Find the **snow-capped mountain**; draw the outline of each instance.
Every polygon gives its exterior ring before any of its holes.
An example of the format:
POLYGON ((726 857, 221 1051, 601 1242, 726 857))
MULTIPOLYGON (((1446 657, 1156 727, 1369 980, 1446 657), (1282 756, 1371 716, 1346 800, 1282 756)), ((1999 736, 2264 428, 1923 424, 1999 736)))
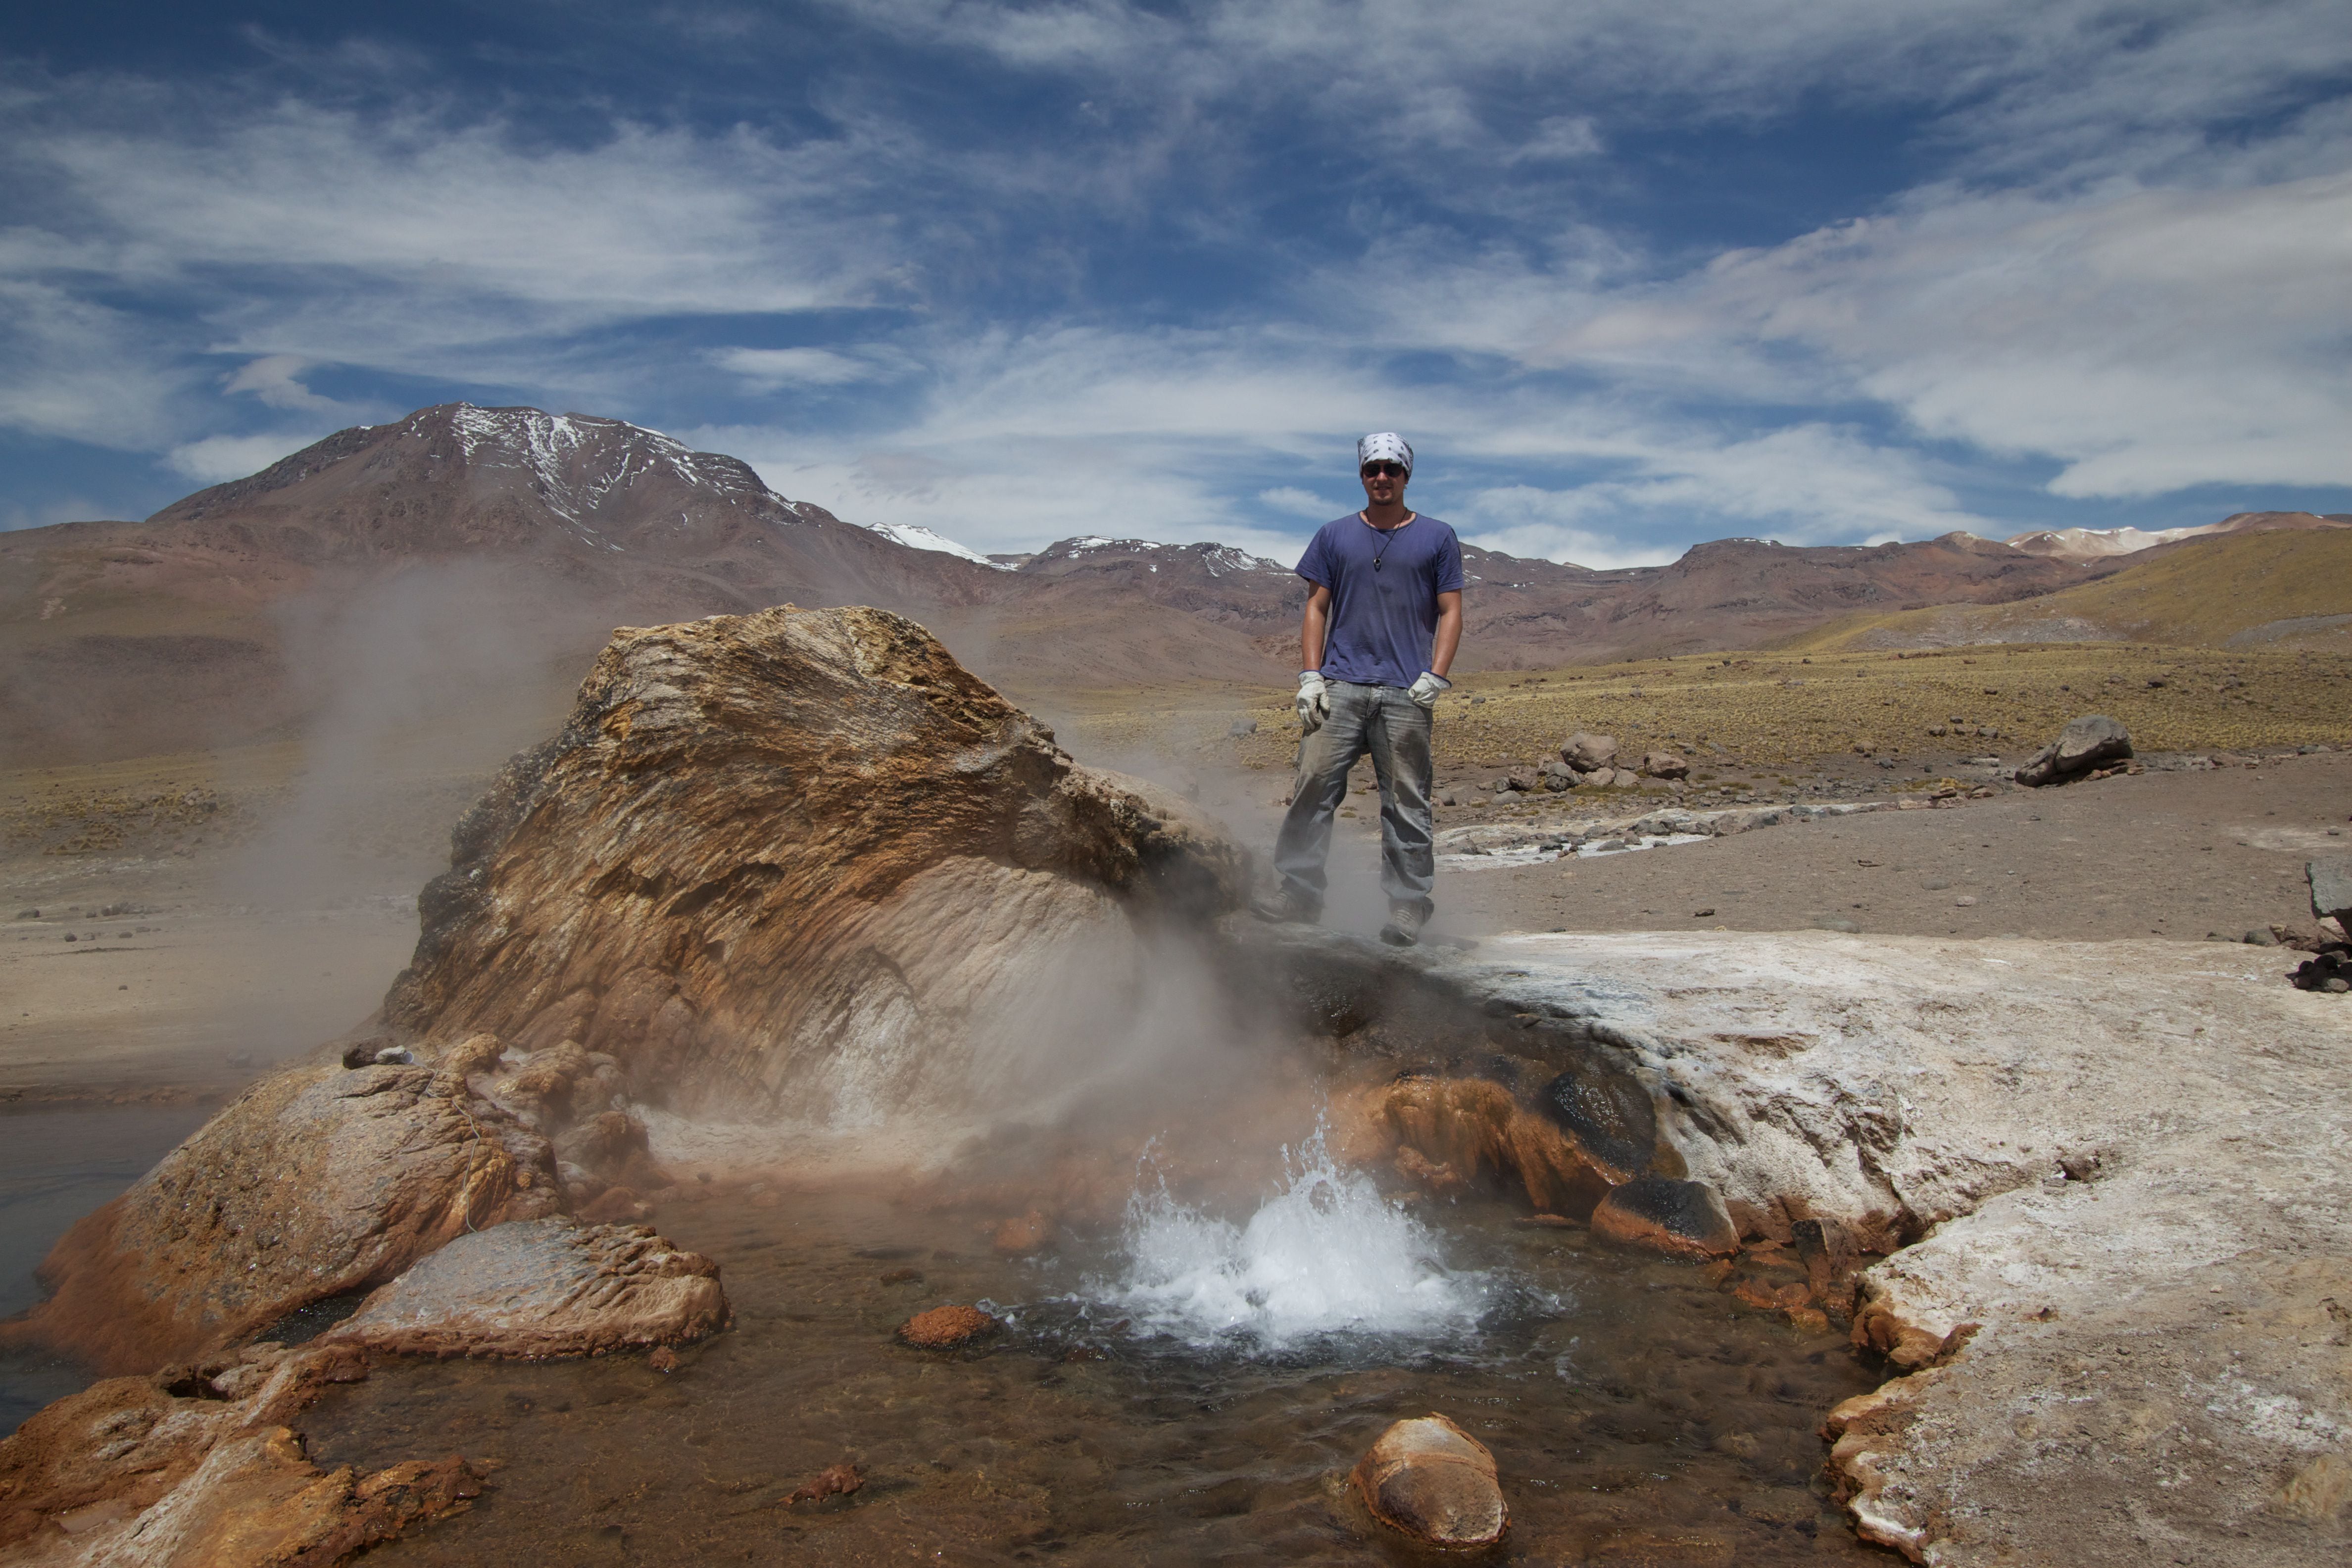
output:
POLYGON ((1012 571, 1014 567, 993 560, 929 528, 919 525, 870 522, 860 525, 909 548, 942 552, 1000 571, 1012 571))

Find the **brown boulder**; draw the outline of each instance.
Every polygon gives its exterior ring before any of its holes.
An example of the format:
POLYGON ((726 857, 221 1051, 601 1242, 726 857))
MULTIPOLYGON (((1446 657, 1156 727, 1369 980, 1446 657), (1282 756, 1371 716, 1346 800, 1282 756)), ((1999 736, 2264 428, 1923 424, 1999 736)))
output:
POLYGON ((1618 744, 1614 737, 1578 731, 1560 745, 1559 753, 1561 760, 1580 773, 1590 773, 1605 767, 1613 767, 1618 744))
POLYGON ((947 1349, 964 1345, 996 1331, 998 1320, 973 1306, 942 1305, 914 1316, 899 1327, 897 1337, 907 1345, 927 1349, 947 1349))
POLYGON ((753 1103, 798 1119, 865 1125, 908 1109, 965 1109, 981 1088, 1018 1098, 1037 1091, 1016 1074, 1052 1072, 1037 1047, 1039 998, 1066 994, 1074 965, 1102 988, 1150 973, 1147 922, 1166 910, 1219 912, 1235 906, 1248 876, 1244 852, 1153 785, 1076 765, 1043 727, 960 667, 920 626, 882 610, 784 608, 618 633, 598 659, 561 735, 514 761, 454 833, 452 869, 425 889, 420 944, 386 1001, 387 1020, 406 1040, 457 1040, 480 1033, 559 1055, 517 1076, 548 1105, 607 1057, 626 1096, 687 1111, 753 1103))
POLYGON ((1687 778, 1690 764, 1685 758, 1669 752, 1651 752, 1644 754, 1639 772, 1651 777, 1663 780, 1675 780, 1687 778))
POLYGON ((1508 1527, 1507 1510, 1491 1453, 1443 1415, 1398 1421, 1387 1429, 1354 1468, 1350 1479, 1370 1512, 1382 1522, 1428 1544, 1450 1547, 1485 1546, 1499 1541, 1508 1527))
POLYGON ((348 1466, 324 1472, 307 1458, 299 1436, 283 1424, 328 1384, 365 1375, 346 1352, 286 1351, 273 1346, 152 1377, 110 1378, 47 1405, 0 1443, 0 1553, 16 1562, 154 1564, 161 1568, 278 1568, 297 1563, 330 1568, 419 1522, 463 1510, 483 1489, 477 1469, 460 1458, 404 1461, 365 1475, 348 1466))
POLYGON ((371 1295, 357 1313, 320 1338, 320 1346, 349 1345, 373 1352, 534 1359, 586 1355, 699 1339, 724 1325, 730 1311, 715 1263, 674 1247, 643 1226, 577 1226, 560 1218, 497 1226, 454 1240, 371 1295))
POLYGON ((1703 1259, 1729 1255, 1738 1249, 1738 1235, 1719 1195, 1704 1183, 1648 1174, 1612 1189, 1592 1213, 1591 1226, 1597 1236, 1674 1256, 1703 1259))
POLYGON ((2133 757, 2133 745, 2125 725, 2106 715, 2084 715, 2068 722, 2055 740, 2013 774, 2017 782, 2032 787, 2063 783, 2094 770, 2106 763, 2133 757))
POLYGON ((506 1219, 551 1214, 558 1203, 548 1142, 490 1105, 469 1098, 459 1078, 415 1065, 345 1068, 330 1063, 290 1069, 257 1084, 166 1157, 121 1197, 85 1218, 61 1239, 42 1268, 56 1290, 17 1331, 112 1370, 141 1369, 238 1340, 301 1305, 386 1280, 452 1238, 506 1219))

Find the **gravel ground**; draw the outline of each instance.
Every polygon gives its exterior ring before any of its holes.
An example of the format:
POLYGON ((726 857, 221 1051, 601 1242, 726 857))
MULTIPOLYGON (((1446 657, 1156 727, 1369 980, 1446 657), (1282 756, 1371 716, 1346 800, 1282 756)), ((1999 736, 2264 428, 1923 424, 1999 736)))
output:
POLYGON ((2203 772, 2150 772, 1911 812, 1885 811, 1647 851, 1489 868, 1446 868, 1439 877, 1440 928, 1475 935, 1507 931, 1792 930, 1843 919, 1864 933, 2128 941, 2151 936, 2195 938, 2312 919, 2303 867, 2313 856, 2352 853, 2352 755, 2337 752, 2203 772))

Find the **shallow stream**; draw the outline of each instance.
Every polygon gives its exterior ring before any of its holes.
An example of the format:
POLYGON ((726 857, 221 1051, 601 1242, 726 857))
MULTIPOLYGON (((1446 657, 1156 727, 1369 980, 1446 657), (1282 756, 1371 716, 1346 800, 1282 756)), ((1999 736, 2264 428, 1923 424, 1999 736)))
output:
POLYGON ((331 1394, 302 1420, 317 1462, 372 1467, 455 1451, 501 1462, 475 1509, 371 1552, 371 1563, 821 1562, 1415 1563, 1428 1557, 1368 1521, 1344 1485, 1349 1468, 1390 1421, 1444 1412, 1494 1450, 1514 1521, 1493 1562, 1731 1564, 1884 1563, 1825 1501, 1817 1423, 1831 1405, 1875 1383, 1836 1334, 1808 1334, 1737 1307, 1694 1268, 1593 1243, 1582 1230, 1522 1226, 1504 1205, 1465 1200, 1404 1214, 1324 1163, 1310 1146, 1251 1213, 1204 1214, 1162 1194, 1147 1173, 1120 1226, 1028 1261, 997 1258, 970 1214, 912 1213, 883 1194, 839 1189, 666 1206, 656 1219, 666 1236, 720 1260, 737 1321, 663 1374, 640 1355, 566 1363, 401 1363, 331 1394), (922 1352, 894 1342, 897 1325, 932 1305, 977 1300, 1007 1320, 1002 1334, 968 1352, 922 1352), (854 1497, 792 1503, 794 1488, 845 1459, 866 1477, 854 1497))

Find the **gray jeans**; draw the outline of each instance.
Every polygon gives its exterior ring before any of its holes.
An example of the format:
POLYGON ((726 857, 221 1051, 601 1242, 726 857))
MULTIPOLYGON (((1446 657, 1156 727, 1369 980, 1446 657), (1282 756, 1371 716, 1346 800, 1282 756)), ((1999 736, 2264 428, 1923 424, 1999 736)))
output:
POLYGON ((1301 740, 1293 796, 1277 838, 1274 858, 1286 893, 1319 910, 1327 884, 1326 867, 1335 814, 1346 795, 1348 771, 1369 752, 1381 795, 1381 885, 1391 902, 1416 904, 1425 918, 1433 905, 1433 820, 1432 807, 1432 716, 1400 688, 1334 681, 1328 684, 1330 715, 1319 729, 1301 740))

